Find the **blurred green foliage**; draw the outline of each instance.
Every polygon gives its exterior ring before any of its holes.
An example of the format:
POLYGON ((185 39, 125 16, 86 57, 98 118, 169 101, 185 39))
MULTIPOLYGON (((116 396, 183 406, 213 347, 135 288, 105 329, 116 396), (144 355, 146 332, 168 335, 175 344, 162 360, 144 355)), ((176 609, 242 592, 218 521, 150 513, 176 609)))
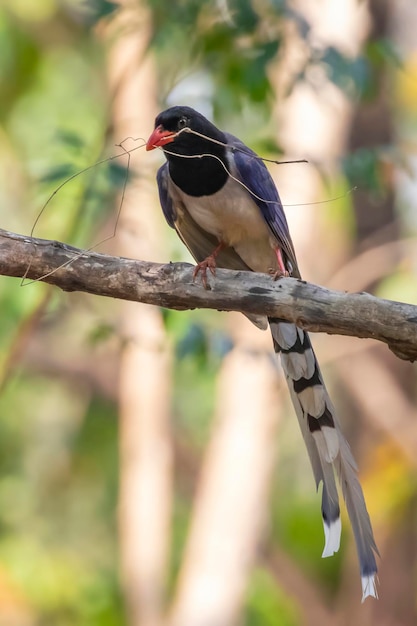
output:
MULTIPOLYGON (((101 351, 117 341, 112 315, 83 298, 63 296, 40 284, 19 289, 18 280, 0 279, 1 326, 0 331, 2 390, 0 397, 0 590, 11 595, 9 600, 41 626, 120 626, 125 622, 117 569, 116 517, 118 473, 116 399, 110 389, 107 394, 86 376, 73 374, 88 352, 99 364, 101 351), (27 332, 39 312, 35 339, 27 332)), ((44 203, 65 180, 112 152, 107 145, 110 117, 102 46, 93 29, 100 19, 110 19, 118 5, 104 0, 85 3, 74 0, 4 0, 0 9, 0 209, 3 228, 29 233, 44 203)), ((374 79, 376 70, 401 63, 390 40, 370 42, 362 56, 347 59, 334 47, 318 49, 311 45, 309 23, 283 0, 257 3, 247 0, 224 3, 195 0, 148 0, 155 28, 151 45, 157 58, 162 106, 173 87, 189 74, 207 77, 213 92, 207 97, 218 122, 240 135, 242 126, 254 148, 267 155, 280 151, 269 134, 272 91, 268 72, 284 41, 284 19, 293 21, 311 51, 307 67, 295 80, 308 81, 308 67, 319 64, 326 76, 353 98, 371 98, 375 93, 374 79)), ((163 318, 176 349, 173 414, 176 436, 197 464, 209 435, 218 366, 230 347, 230 340, 219 319, 204 312, 182 313, 166 311, 163 318)), ((271 507, 271 544, 282 542, 297 561, 324 585, 329 595, 335 590, 342 556, 322 561, 319 557, 323 539, 318 499, 298 433, 293 446, 292 431, 281 434, 286 444, 279 463, 271 507)), ((36 226, 35 235, 68 241, 83 246, 91 245, 113 210, 116 194, 126 181, 126 161, 113 161, 75 177, 54 195, 36 226)), ((246 602, 246 626, 293 626, 300 623, 297 608, 279 589, 268 567, 261 565, 253 574, 246 602)), ((386 155, 386 146, 359 149, 346 156, 342 165, 346 180, 335 182, 335 188, 358 185, 382 194, 386 182, 379 164, 386 155)), ((175 496, 171 586, 178 571, 188 525, 194 479, 179 470, 175 496)), ((416 288, 406 267, 396 276, 380 285, 383 295, 409 298, 416 288)), ((350 198, 329 207, 333 224, 340 223, 355 236, 350 198)), ((173 242, 171 259, 182 254, 173 242)))
POLYGON ((248 590, 246 612, 247 610, 247 623, 253 626, 297 626, 300 622, 300 616, 293 602, 282 591, 278 589, 272 576, 265 570, 257 569, 253 573, 248 590))

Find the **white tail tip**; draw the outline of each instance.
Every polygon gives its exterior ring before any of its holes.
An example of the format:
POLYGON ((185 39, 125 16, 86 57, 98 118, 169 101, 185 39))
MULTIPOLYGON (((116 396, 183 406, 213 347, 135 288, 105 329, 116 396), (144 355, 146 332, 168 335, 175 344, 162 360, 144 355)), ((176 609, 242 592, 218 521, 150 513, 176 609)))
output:
POLYGON ((323 520, 325 539, 325 544, 324 549, 322 554, 322 558, 330 557, 338 551, 340 546, 341 530, 341 521, 340 517, 332 523, 328 524, 323 520))
POLYGON ((361 577, 362 587, 362 604, 367 597, 373 597, 377 599, 378 595, 376 585, 376 574, 361 577))

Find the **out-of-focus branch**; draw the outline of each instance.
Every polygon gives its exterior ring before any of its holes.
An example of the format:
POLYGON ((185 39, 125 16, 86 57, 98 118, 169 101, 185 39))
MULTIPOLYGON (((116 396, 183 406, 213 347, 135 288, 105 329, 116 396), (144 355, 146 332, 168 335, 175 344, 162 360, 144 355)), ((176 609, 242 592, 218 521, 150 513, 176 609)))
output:
POLYGON ((241 316, 231 317, 231 334, 234 346, 225 358, 219 373, 216 412, 210 443, 202 466, 189 533, 178 583, 170 613, 169 626, 237 625, 241 623, 244 596, 266 522, 267 505, 276 454, 276 432, 282 413, 276 370, 267 350, 263 349, 263 340, 270 338, 260 333, 241 316))
POLYGON ((268 545, 263 558, 264 565, 275 578, 283 592, 290 598, 298 600, 297 604, 303 616, 301 623, 305 626, 322 626, 329 623, 333 626, 340 626, 335 611, 328 607, 325 599, 320 588, 314 580, 310 579, 299 565, 281 548, 274 545, 268 545))
POLYGON ((382 430, 395 442, 411 464, 416 465, 417 461, 415 452, 417 448, 417 431, 415 418, 416 410, 411 400, 408 399, 395 375, 391 363, 391 369, 387 364, 380 349, 375 349, 364 352, 359 355, 352 355, 347 359, 339 359, 335 365, 342 375, 345 387, 349 390, 369 422, 378 430, 382 430), (378 389, 378 393, 369 393, 369 389, 378 389))
POLYGON ((37 239, 14 234, 0 229, 0 274, 48 282, 68 291, 83 291, 93 294, 146 303, 176 309, 206 308, 274 316, 290 321, 309 331, 372 338, 384 342, 398 357, 412 361, 417 359, 417 306, 377 298, 366 293, 351 294, 333 291, 299 280, 284 278, 274 282, 268 275, 249 272, 233 272, 229 270, 218 270, 215 279, 209 276, 209 289, 203 289, 199 281, 193 281, 193 268, 187 264, 157 264, 83 251, 59 242, 37 239))

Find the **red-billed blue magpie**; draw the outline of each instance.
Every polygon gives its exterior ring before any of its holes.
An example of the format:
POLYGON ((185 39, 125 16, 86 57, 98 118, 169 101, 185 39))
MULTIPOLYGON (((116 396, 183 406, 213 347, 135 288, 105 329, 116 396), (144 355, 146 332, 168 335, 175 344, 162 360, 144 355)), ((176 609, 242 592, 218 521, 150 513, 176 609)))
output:
MULTIPOLYGON (((216 267, 287 275, 300 278, 295 252, 278 192, 265 164, 253 151, 233 135, 221 131, 198 112, 188 106, 175 106, 159 114, 155 121, 155 128, 147 143, 147 151, 161 146, 168 161, 158 170, 157 180, 161 205, 167 222, 177 233, 197 262, 195 275, 200 272, 205 285, 207 268, 214 275, 216 267)), ((357 467, 347 442, 343 435, 319 368, 308 334, 293 324, 276 318, 268 318, 275 352, 279 354, 312 466, 317 487, 322 482, 322 513, 325 537, 323 557, 331 556, 339 549, 341 529, 339 502, 334 471, 338 474, 355 538, 361 571, 363 599, 369 596, 377 597, 376 584, 376 545, 361 486, 357 477, 357 467)), ((257 317, 252 320, 260 327, 266 328, 268 320, 257 317)))

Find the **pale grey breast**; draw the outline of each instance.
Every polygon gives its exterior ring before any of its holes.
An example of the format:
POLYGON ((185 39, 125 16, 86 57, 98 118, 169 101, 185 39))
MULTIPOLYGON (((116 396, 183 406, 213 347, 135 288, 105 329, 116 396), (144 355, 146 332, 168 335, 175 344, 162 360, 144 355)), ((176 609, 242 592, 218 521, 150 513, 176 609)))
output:
POLYGON ((259 208, 251 197, 248 191, 236 180, 229 178, 221 190, 209 196, 193 197, 185 193, 171 182, 174 199, 177 198, 201 228, 229 246, 234 248, 245 263, 254 271, 267 272, 271 269, 278 269, 274 249, 277 243, 263 217, 259 208))

